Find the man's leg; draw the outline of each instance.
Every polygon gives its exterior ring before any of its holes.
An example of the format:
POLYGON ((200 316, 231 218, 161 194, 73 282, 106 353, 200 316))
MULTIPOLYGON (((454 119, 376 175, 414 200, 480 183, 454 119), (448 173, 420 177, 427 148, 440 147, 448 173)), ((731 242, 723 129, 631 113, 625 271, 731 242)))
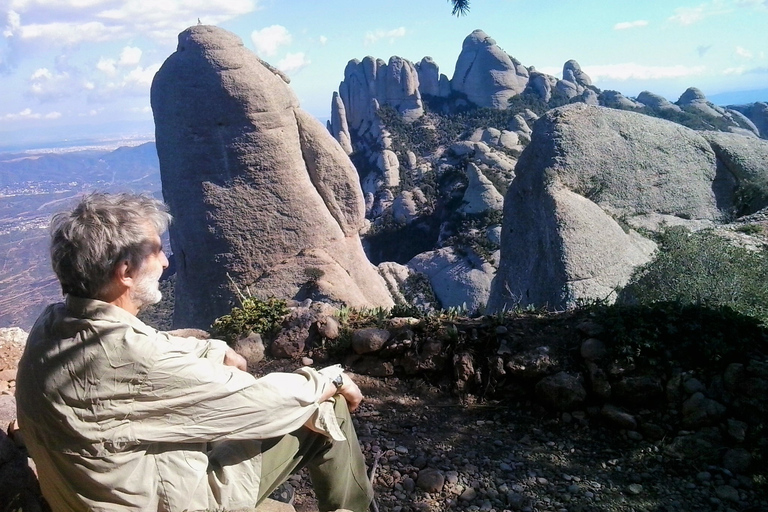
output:
POLYGON ((345 400, 337 398, 335 406, 335 414, 346 440, 339 442, 305 428, 300 429, 280 438, 265 440, 262 444, 262 469, 259 487, 259 503, 294 472, 304 466, 308 466, 321 511, 330 511, 338 509, 347 509, 356 512, 367 512, 373 497, 373 490, 367 477, 365 463, 345 400))

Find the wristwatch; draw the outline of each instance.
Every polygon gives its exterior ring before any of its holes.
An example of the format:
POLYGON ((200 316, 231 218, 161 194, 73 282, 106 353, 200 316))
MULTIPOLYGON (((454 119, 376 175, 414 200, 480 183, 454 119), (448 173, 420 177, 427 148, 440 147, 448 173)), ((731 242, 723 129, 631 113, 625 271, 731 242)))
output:
POLYGON ((339 392, 344 383, 343 379, 342 374, 338 374, 331 382, 336 386, 336 391, 339 392))

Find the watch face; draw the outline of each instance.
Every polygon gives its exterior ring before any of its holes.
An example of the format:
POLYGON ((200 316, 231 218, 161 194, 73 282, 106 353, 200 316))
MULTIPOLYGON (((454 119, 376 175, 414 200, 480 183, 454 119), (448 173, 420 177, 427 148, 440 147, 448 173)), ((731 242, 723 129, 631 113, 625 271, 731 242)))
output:
POLYGON ((343 379, 340 373, 336 378, 334 378, 332 382, 336 387, 338 390, 343 384, 343 379))

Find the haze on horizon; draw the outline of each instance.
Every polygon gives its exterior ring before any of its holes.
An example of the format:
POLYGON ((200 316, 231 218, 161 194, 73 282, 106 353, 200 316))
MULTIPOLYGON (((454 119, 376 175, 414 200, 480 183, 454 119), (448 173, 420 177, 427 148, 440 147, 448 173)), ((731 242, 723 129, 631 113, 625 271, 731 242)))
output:
POLYGON ((468 16, 452 17, 450 4, 442 0, 390 0, 386 5, 368 0, 339 0, 323 3, 310 0, 209 0, 205 2, 129 0, 121 3, 114 0, 6 0, 2 6, 4 23, 0 54, 0 93, 5 100, 0 108, 0 148, 34 147, 54 140, 73 143, 102 137, 152 139, 153 125, 149 101, 150 82, 164 60, 175 50, 178 32, 199 22, 218 25, 239 35, 248 48, 289 75, 303 108, 322 120, 329 117, 331 95, 343 78, 347 61, 369 55, 386 60, 394 54, 415 62, 430 55, 448 77, 452 77, 463 39, 476 28, 484 29, 511 56, 546 73, 560 77, 563 62, 575 58, 600 89, 615 89, 631 97, 646 89, 675 101, 686 88, 696 86, 709 97, 742 91, 756 91, 747 101, 766 101, 768 82, 768 0, 693 0, 630 2, 534 0, 473 0, 468 16))

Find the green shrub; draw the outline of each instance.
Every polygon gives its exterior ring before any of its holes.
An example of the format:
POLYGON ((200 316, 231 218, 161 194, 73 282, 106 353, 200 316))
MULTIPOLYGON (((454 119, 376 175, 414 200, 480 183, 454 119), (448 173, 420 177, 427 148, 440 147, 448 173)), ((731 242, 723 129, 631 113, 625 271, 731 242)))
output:
POLYGON ((764 322, 768 321, 768 260, 764 251, 755 251, 736 246, 711 231, 690 232, 681 226, 666 229, 659 237, 660 248, 652 261, 636 270, 626 287, 619 292, 618 302, 626 304, 649 304, 657 302, 675 302, 683 305, 692 304, 708 305, 714 307, 727 306, 738 312, 758 319, 764 322))
POLYGON ((750 235, 757 235, 763 233, 763 227, 759 224, 743 224, 735 228, 735 231, 745 234, 750 235))
POLYGON ((765 351, 768 347, 765 327, 758 319, 742 314, 727 306, 707 306, 674 302, 656 302, 648 305, 600 305, 589 307, 594 315, 606 329, 601 338, 612 341, 608 346, 612 359, 624 364, 630 364, 640 367, 664 367, 670 364, 681 364, 684 370, 698 369, 710 373, 722 372, 728 364, 733 362, 746 363, 751 355, 765 351))
POLYGON ((254 332, 262 334, 270 334, 279 328, 282 321, 289 312, 286 301, 281 299, 272 298, 265 300, 261 300, 254 297, 247 297, 242 300, 242 306, 233 308, 230 314, 222 316, 214 321, 212 328, 214 335, 232 341, 236 340, 240 336, 249 332, 254 332))

